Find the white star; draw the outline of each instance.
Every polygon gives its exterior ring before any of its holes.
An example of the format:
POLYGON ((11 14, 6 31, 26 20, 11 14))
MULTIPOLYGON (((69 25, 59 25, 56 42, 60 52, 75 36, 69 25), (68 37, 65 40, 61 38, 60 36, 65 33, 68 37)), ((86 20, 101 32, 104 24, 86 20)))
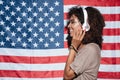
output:
POLYGON ((39 46, 37 45, 39 44, 35 43, 33 45, 35 48, 39 46))
POLYGON ((5 42, 1 41, 0 44, 2 46, 4 46, 5 42))
POLYGON ((57 11, 55 12, 55 16, 59 16, 60 13, 57 11))
POLYGON ((15 16, 16 13, 13 11, 11 12, 11 16, 15 16))
POLYGON ((6 41, 10 41, 10 37, 7 36, 6 39, 6 41))
POLYGON ((44 10, 42 9, 44 8, 40 7, 38 8, 39 12, 42 12, 44 10))
POLYGON ((43 6, 48 6, 48 3, 46 2, 42 3, 45 5, 43 6))
POLYGON ((51 23, 53 21, 54 21, 55 18, 51 17, 49 18, 51 23))
POLYGON ((32 35, 35 37, 39 36, 38 35, 36 32, 32 35))
POLYGON ((6 31, 10 31, 10 27, 8 25, 6 28, 6 31))
POLYGON ((33 29, 30 27, 28 29, 29 32, 32 32, 33 29))
POLYGON ((54 42, 54 38, 52 36, 50 39, 50 42, 54 42))
POLYGON ((49 8, 50 11, 54 11, 54 8, 52 7, 49 8))
POLYGON ((37 6, 37 3, 35 2, 31 3, 33 4, 33 7, 37 6))
POLYGON ((37 27, 38 24, 36 22, 33 24, 35 26, 33 27, 37 27))
POLYGON ((49 34, 47 32, 44 34, 46 38, 47 36, 48 38, 49 34))
POLYGON ((55 34, 58 38, 60 34, 60 33, 56 32, 55 34))
POLYGON ((21 32, 21 29, 23 29, 19 27, 18 26, 17 31, 21 32))
POLYGON ((11 35, 14 36, 17 34, 14 32, 12 32, 11 35))
POLYGON ((12 41, 11 46, 15 46, 16 44, 17 43, 13 42, 12 41))
POLYGON ((4 36, 4 33, 6 32, 1 31, 0 34, 4 36))
POLYGON ((43 45, 46 47, 50 46, 49 45, 47 42, 43 45))
POLYGON ((23 11, 22 16, 25 16, 26 18, 26 13, 24 12, 23 11))
POLYGON ((0 4, 3 4, 3 2, 4 1, 0 0, 0 4))
POLYGON ((23 37, 26 37, 27 35, 28 34, 24 32, 23 34, 22 32, 23 37))
POLYGON ((12 1, 10 2, 11 6, 14 6, 15 2, 12 1))
POLYGON ((43 42, 43 38, 39 38, 39 42, 43 42))
POLYGON ((57 1, 53 4, 55 4, 55 6, 59 6, 59 2, 57 1))
POLYGON ((17 24, 13 21, 12 23, 11 21, 11 25, 14 26, 17 24))
POLYGON ((21 24, 23 24, 23 27, 26 27, 27 24, 25 22, 21 24))
POLYGON ((43 18, 41 16, 39 19, 39 22, 42 22, 43 20, 43 18))
POLYGON ((49 26, 49 23, 45 22, 47 23, 44 23, 44 26, 47 27, 49 26))
POLYGON ((26 3, 24 1, 20 4, 22 4, 22 6, 26 6, 26 3))
POLYGON ((25 42, 21 45, 24 47, 27 47, 27 44, 25 42))
POLYGON ((43 32, 43 28, 40 27, 39 30, 39 32, 43 32))
POLYGON ((31 9, 33 8, 29 7, 27 8, 28 12, 31 12, 33 10, 31 9))
POLYGON ((50 32, 54 32, 54 28, 52 26, 50 29, 50 32))
POLYGON ((32 22, 32 18, 30 17, 28 17, 28 22, 32 22))
POLYGON ((15 19, 17 19, 17 21, 21 21, 21 18, 19 16, 15 19))
POLYGON ((17 42, 21 42, 21 38, 19 36, 17 39, 17 42))
POLYGON ((1 10, 0 13, 0 15, 4 15, 4 11, 1 10))
POLYGON ((5 10, 9 10, 10 7, 9 6, 5 6, 5 10))
POLYGON ((0 25, 3 25, 3 27, 5 22, 1 21, 0 21, 0 25))
POLYGON ((55 42, 56 47, 59 47, 60 45, 61 44, 57 42, 56 44, 55 42))
POLYGON ((47 17, 48 15, 47 11, 46 13, 45 11, 44 16, 47 17))
POLYGON ((33 14, 34 17, 37 17, 38 14, 35 12, 33 14))
POLYGON ((28 42, 32 42, 33 39, 30 37, 29 39, 28 37, 28 42))
POLYGON ((7 18, 5 19, 9 21, 10 19, 10 17, 9 16, 4 17, 7 18))
POLYGON ((58 26, 61 24, 58 22, 56 22, 55 25, 58 26))
POLYGON ((22 10, 21 9, 19 6, 15 9, 18 11, 22 10))

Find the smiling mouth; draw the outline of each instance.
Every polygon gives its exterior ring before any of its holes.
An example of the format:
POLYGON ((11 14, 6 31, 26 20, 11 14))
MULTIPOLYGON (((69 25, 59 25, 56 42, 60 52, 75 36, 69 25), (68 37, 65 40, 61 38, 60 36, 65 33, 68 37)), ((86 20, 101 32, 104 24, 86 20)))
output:
POLYGON ((70 30, 71 33, 73 30, 70 30))

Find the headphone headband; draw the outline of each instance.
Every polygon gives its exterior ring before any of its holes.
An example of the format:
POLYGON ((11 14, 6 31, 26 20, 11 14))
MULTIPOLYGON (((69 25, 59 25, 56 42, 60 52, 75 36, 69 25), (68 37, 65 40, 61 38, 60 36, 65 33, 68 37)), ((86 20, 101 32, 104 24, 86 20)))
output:
POLYGON ((84 16, 84 22, 82 26, 83 28, 83 30, 89 31, 90 30, 90 26, 88 22, 88 16, 87 12, 85 8, 82 8, 84 16))

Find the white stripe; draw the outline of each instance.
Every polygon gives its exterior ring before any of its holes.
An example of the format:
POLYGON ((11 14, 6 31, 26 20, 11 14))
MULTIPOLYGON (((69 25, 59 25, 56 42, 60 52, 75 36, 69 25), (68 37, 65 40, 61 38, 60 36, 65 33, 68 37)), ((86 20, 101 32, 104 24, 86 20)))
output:
POLYGON ((110 57, 108 58, 112 57, 116 57, 117 58, 118 57, 119 59, 120 55, 120 50, 102 50, 101 53, 101 57, 110 57))
MULTIPOLYGON (((104 28, 106 29, 111 28, 109 29, 114 28, 120 28, 120 21, 105 21, 105 27, 104 28)), ((68 20, 64 20, 64 27, 66 27, 68 20)))
POLYGON ((120 43, 120 36, 103 36, 103 43, 120 43))
POLYGON ((101 64, 99 70, 99 71, 106 72, 120 72, 120 65, 105 65, 101 64))
MULTIPOLYGON (((33 71, 45 71, 60 70, 64 70, 65 64, 66 63, 61 63, 47 64, 22 64, 8 63, 0 63, 0 70, 18 70, 33 71)), ((99 70, 99 71, 106 72, 120 72, 120 65, 105 65, 101 64, 99 70)))
POLYGON ((16 49, 4 48, 0 48, 0 55, 4 55, 15 56, 36 56, 37 57, 42 56, 40 57, 45 56, 59 56, 68 55, 68 49, 67 48, 65 49, 51 49, 41 50, 43 49, 39 50, 35 50, 25 49, 16 49))
MULTIPOLYGON (((103 43, 120 43, 120 36, 103 36, 103 43)), ((67 41, 67 38, 68 34, 64 34, 64 41, 67 41)))
POLYGON ((22 64, 14 63, 2 63, 1 61, 0 66, 0 70, 19 70, 32 71, 45 71, 58 70, 64 70, 65 63, 55 63, 51 64, 53 63, 49 64, 24 64, 20 63, 22 64))
MULTIPOLYGON (((109 7, 104 6, 106 7, 99 6, 101 7, 97 6, 91 6, 95 8, 96 8, 103 14, 120 14, 120 6, 116 6, 114 7, 115 6, 109 7)), ((67 13, 68 12, 70 8, 75 6, 77 5, 65 5, 64 8, 64 12, 67 13)), ((82 7, 86 7, 87 6, 81 5, 82 7)))
POLYGON ((114 28, 120 28, 120 21, 105 21, 105 27, 103 28, 111 28, 109 29, 114 28))
POLYGON ((0 80, 63 80, 63 78, 62 77, 56 78, 17 78, 5 77, 0 77, 0 80))
MULTIPOLYGON (((6 48, 8 49, 2 48, 4 49, 0 48, 0 55, 13 56, 27 56, 31 57, 29 56, 34 57, 39 57, 40 55, 40 57, 44 56, 42 57, 47 56, 67 56, 69 52, 67 48, 65 49, 58 50, 51 52, 50 50, 49 54, 47 51, 42 51, 42 52, 39 50, 40 51, 36 50, 38 51, 34 50, 26 50, 22 49, 24 50, 20 49, 10 49, 6 48)), ((104 57, 120 57, 120 50, 102 50, 101 52, 101 56, 104 57)))

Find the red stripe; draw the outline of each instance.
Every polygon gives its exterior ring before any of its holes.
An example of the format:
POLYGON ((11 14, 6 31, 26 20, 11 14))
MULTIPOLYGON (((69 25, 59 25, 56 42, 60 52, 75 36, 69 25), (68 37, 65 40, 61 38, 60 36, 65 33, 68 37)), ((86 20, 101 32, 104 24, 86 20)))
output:
MULTIPOLYGON (((120 43, 103 43, 102 46, 102 50, 120 50, 120 43)), ((68 48, 67 41, 64 42, 64 47, 67 48, 68 48)))
POLYGON ((105 57, 101 59, 101 64, 110 64, 115 65, 113 64, 117 65, 115 64, 120 64, 120 57, 112 58, 105 57))
POLYGON ((92 1, 88 0, 69 0, 71 1, 67 0, 64 0, 64 5, 71 5, 69 4, 76 5, 81 5, 94 6, 120 6, 120 0, 90 0, 92 1))
POLYGON ((33 64, 43 64, 56 63, 61 63, 66 62, 67 56, 55 56, 41 57, 28 57, 14 56, 0 56, 0 62, 6 62, 19 63, 33 64))
MULTIPOLYGON (((60 70, 56 71, 58 70, 54 71, 23 71, 9 70, 0 70, 0 77, 13 77, 26 78, 49 78, 62 77, 63 75, 63 70, 60 70)), ((49 66, 48 65, 48 67, 49 67, 49 66)))
MULTIPOLYGON (((104 20, 107 21, 120 21, 120 14, 103 14, 104 20)), ((64 13, 64 19, 67 20, 68 19, 67 16, 68 13, 64 13)))
MULTIPOLYGON (((103 29, 103 35, 106 36, 120 36, 120 28, 116 28, 108 29, 104 28, 106 29, 103 29)), ((68 34, 68 30, 65 26, 64 30, 64 34, 68 34)))
MULTIPOLYGON (((58 77, 56 78, 60 77, 63 77, 63 70, 53 71, 22 71, 8 70, 0 70, 0 77, 12 77, 27 78, 53 78, 58 77)), ((120 72, 99 72, 98 74, 98 78, 104 78, 115 79, 119 79, 120 77, 120 72)))
MULTIPOLYGON (((13 56, 0 56, 0 62, 2 62, 9 63, 7 62, 14 63, 19 63, 32 64, 44 64, 57 63, 65 63, 67 59, 67 56, 63 56, 49 57, 33 57, 29 58, 31 57, 27 57, 13 56)), ((120 58, 110 58, 104 57, 102 58, 101 59, 101 64, 109 64, 107 65, 112 64, 120 64, 120 58)))
POLYGON ((103 43, 102 48, 104 50, 120 50, 120 43, 103 43))
POLYGON ((106 79, 104 78, 108 79, 106 78, 111 79, 120 79, 120 72, 99 72, 98 75, 99 78, 103 78, 106 79))
POLYGON ((103 14, 104 20, 107 21, 120 21, 120 14, 103 14))
POLYGON ((103 31, 103 35, 110 36, 120 36, 120 28, 116 28, 114 29, 104 29, 103 31))

